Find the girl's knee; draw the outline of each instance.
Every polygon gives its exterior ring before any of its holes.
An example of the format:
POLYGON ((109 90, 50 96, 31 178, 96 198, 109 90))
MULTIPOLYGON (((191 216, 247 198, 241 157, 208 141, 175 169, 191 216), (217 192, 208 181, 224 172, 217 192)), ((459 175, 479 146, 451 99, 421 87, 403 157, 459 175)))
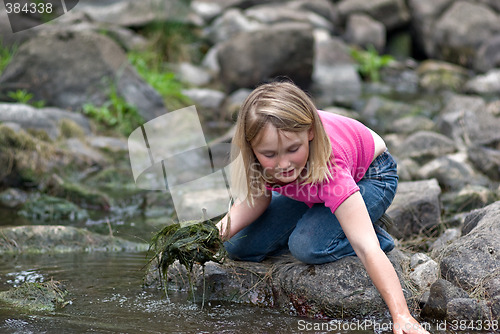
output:
POLYGON ((303 235, 292 234, 289 239, 288 245, 291 253, 296 259, 304 263, 309 264, 319 264, 318 259, 317 252, 314 247, 309 238, 305 238, 303 235))

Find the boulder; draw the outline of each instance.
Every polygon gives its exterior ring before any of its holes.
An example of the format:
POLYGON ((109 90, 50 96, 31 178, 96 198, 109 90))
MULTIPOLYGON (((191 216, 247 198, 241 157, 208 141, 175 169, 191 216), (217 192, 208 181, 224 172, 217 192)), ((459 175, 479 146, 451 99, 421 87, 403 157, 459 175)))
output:
POLYGON ((238 35, 221 44, 218 50, 218 61, 221 69, 220 74, 221 80, 228 91, 233 91, 239 88, 246 87, 250 88, 264 81, 279 76, 288 76, 297 84, 302 87, 310 85, 313 66, 314 42, 312 31, 306 24, 281 24, 273 26, 266 30, 261 30, 254 32, 245 32, 238 35))
POLYGON ((500 90, 500 69, 494 69, 489 71, 483 75, 479 75, 467 81, 465 85, 465 90, 470 93, 482 95, 492 95, 497 94, 500 90))
POLYGON ((389 233, 397 238, 407 239, 424 232, 428 232, 437 227, 441 221, 441 206, 439 197, 441 193, 441 189, 435 179, 427 180, 409 182, 401 182, 399 183, 396 195, 392 203, 387 212, 389 216, 393 219, 394 225, 389 228, 389 233))
POLYGON ((375 0, 371 1, 355 0, 343 0, 338 3, 338 9, 341 17, 345 22, 349 16, 355 13, 361 13, 369 15, 374 19, 384 24, 388 32, 391 31, 408 23, 410 19, 410 14, 407 6, 404 0, 375 0))
POLYGON ((500 19, 498 14, 486 5, 465 1, 454 1, 451 5, 436 22, 431 37, 435 46, 436 54, 430 56, 437 56, 437 58, 469 67, 474 63, 477 51, 483 42, 491 38, 500 32, 500 19))
MULTIPOLYGON (((204 271, 196 264, 191 274, 193 279, 196 299, 200 300, 204 295, 205 301, 220 300, 248 303, 260 306, 274 306, 292 314, 314 318, 332 317, 337 318, 355 318, 373 316, 388 317, 387 307, 366 272, 358 257, 347 257, 335 262, 318 265, 310 265, 299 262, 289 255, 283 255, 260 263, 244 262, 226 260, 222 266, 212 262, 206 263, 204 271)), ((169 270, 168 275, 170 288, 189 290, 186 270, 177 262, 169 270)), ((393 250, 388 255, 399 276, 403 277, 403 263, 408 261, 405 255, 398 250, 393 250)), ((145 285, 152 288, 161 287, 156 266, 154 262, 150 267, 145 278, 145 285)), ((411 291, 404 289, 407 298, 411 297, 411 291)), ((406 286, 404 281, 401 286, 406 286)))
POLYGON ((490 145, 500 142, 500 122, 492 115, 486 111, 486 106, 485 102, 482 98, 475 96, 453 95, 447 101, 437 120, 437 124, 441 133, 453 139, 458 147, 467 147, 473 145, 490 145))
POLYGON ((6 122, 19 124, 21 128, 28 132, 30 130, 43 131, 53 140, 57 139, 61 134, 61 124, 63 120, 69 120, 75 123, 83 130, 85 134, 90 134, 91 130, 89 121, 83 115, 56 108, 46 108, 36 109, 31 106, 23 104, 0 103, 0 122, 6 122))
POLYGON ((48 105, 66 109, 81 110, 84 104, 89 103, 99 106, 108 100, 112 89, 116 89, 117 94, 124 98, 126 102, 137 107, 139 113, 144 119, 149 120, 165 113, 166 110, 160 95, 138 75, 134 68, 129 64, 125 52, 110 38, 101 34, 88 31, 80 32, 48 32, 37 36, 21 45, 10 63, 0 77, 0 98, 5 99, 9 91, 25 90, 33 94, 34 100, 43 101, 48 105))
POLYGON ((386 31, 384 25, 368 16, 360 14, 353 14, 348 19, 346 26, 345 39, 351 44, 358 45, 367 48, 372 45, 378 52, 382 52, 386 44, 386 31))
POLYGON ((456 147, 453 141, 447 137, 436 132, 424 131, 419 131, 412 134, 401 143, 396 151, 396 156, 403 158, 410 158, 421 163, 441 156, 447 154, 456 152, 456 147))
POLYGON ((430 294, 428 299, 421 312, 421 316, 430 318, 435 319, 445 319, 447 315, 447 306, 450 301, 457 298, 469 298, 467 292, 460 288, 455 286, 450 282, 446 280, 442 279, 438 279, 435 283, 433 283, 430 289, 430 294))

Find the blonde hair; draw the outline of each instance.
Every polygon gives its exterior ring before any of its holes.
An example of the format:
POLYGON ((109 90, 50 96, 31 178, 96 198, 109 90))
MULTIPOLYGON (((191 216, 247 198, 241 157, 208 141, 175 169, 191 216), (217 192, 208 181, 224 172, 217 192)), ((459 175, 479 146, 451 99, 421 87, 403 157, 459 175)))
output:
POLYGON ((231 168, 231 187, 232 195, 242 200, 246 198, 253 205, 253 199, 265 193, 265 178, 261 167, 252 149, 251 142, 258 137, 261 130, 268 123, 272 124, 278 131, 297 132, 306 131, 312 128, 314 136, 309 145, 309 154, 306 174, 302 179, 302 183, 319 183, 331 177, 330 168, 332 164, 332 150, 330 141, 324 129, 315 106, 310 97, 302 90, 291 82, 273 82, 258 86, 244 101, 238 115, 235 134, 232 141, 231 160, 233 164, 231 168))

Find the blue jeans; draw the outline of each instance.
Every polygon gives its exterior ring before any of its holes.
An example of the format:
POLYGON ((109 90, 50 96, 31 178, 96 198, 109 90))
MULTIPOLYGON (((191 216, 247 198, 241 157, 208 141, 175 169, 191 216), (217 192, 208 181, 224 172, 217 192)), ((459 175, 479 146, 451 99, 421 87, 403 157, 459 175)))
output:
MULTIPOLYGON (((264 213, 255 221, 224 243, 230 259, 259 262, 270 256, 278 255, 289 250, 293 256, 304 263, 313 264, 320 264, 335 261, 346 256, 354 256, 355 252, 346 237, 335 215, 323 204, 316 204, 310 208, 303 203, 273 192, 271 203, 264 213)), ((374 160, 358 184, 372 222, 376 222, 385 212, 395 196, 398 180, 396 163, 392 156, 386 151, 374 160)), ((394 240, 383 228, 373 224, 382 250, 388 252, 394 248, 394 240)))

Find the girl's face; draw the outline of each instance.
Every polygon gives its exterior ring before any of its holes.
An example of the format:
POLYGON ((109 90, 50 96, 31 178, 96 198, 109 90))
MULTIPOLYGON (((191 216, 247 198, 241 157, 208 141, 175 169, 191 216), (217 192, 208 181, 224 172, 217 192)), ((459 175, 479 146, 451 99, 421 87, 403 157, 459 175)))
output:
POLYGON ((266 177, 272 182, 284 185, 292 182, 296 180, 304 169, 308 160, 309 154, 309 141, 314 138, 314 133, 312 129, 299 132, 280 131, 269 122, 260 132, 255 140, 251 143, 253 151, 264 171, 266 177))

